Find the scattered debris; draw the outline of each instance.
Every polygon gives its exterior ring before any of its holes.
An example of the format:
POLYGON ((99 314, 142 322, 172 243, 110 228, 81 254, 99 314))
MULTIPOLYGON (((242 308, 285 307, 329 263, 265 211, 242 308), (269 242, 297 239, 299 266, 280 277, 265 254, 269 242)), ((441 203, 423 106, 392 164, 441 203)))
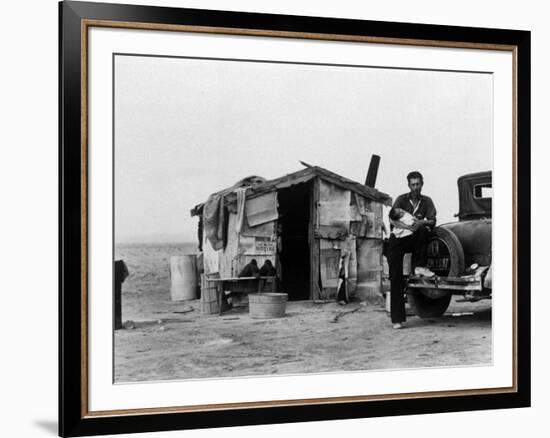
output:
POLYGON ((194 310, 194 308, 189 308, 191 309, 187 309, 182 311, 175 311, 171 313, 178 314, 183 314, 191 312, 195 311, 194 310))
POLYGON ((205 342, 204 345, 213 346, 225 345, 230 344, 234 342, 233 339, 225 337, 221 337, 216 339, 205 342))
POLYGON ((331 322, 336 323, 338 322, 340 318, 344 316, 349 314, 354 313, 361 309, 361 307, 357 307, 354 309, 349 311, 341 312, 336 315, 331 322))

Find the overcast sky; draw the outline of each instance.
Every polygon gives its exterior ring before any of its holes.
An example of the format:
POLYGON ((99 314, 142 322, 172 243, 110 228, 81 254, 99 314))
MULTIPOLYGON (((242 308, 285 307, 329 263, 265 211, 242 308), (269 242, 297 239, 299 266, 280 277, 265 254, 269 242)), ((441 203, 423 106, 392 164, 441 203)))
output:
POLYGON ((461 174, 492 169, 493 129, 493 82, 490 74, 364 68, 165 58, 117 56, 115 60, 115 242, 196 241, 197 218, 190 218, 190 209, 207 198, 210 193, 231 185, 245 176, 256 175, 269 179, 302 169, 299 159, 363 183, 372 153, 382 156, 376 188, 394 197, 407 191, 406 174, 411 170, 420 170, 425 177, 424 193, 432 197, 437 208, 439 223, 457 220, 452 216, 458 212, 457 179, 461 174))

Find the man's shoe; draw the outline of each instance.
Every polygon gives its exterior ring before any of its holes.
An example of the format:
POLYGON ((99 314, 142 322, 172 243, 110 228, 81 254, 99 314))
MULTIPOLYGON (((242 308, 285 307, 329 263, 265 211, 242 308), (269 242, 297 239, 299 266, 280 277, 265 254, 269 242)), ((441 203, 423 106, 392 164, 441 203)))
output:
POLYGON ((400 323, 395 323, 394 325, 393 323, 393 328, 396 329, 400 329, 404 328, 404 324, 400 323))
POLYGON ((435 276, 435 273, 428 269, 429 268, 421 267, 416 267, 415 270, 415 275, 425 277, 430 278, 435 276))

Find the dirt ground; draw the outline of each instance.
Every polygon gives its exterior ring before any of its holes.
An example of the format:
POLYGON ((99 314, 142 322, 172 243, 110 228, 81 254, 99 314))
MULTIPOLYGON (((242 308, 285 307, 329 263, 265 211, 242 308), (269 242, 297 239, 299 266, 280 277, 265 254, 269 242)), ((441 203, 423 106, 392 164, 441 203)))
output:
POLYGON ((126 382, 280 374, 287 374, 452 366, 489 364, 492 360, 492 336, 490 302, 460 303, 454 299, 446 314, 442 318, 423 319, 411 315, 404 330, 394 330, 383 306, 352 303, 342 306, 334 302, 319 304, 308 301, 288 302, 285 318, 260 320, 250 318, 246 307, 232 309, 221 316, 200 314, 200 301, 174 303, 166 299, 147 306, 142 300, 140 305, 126 306, 122 320, 132 320, 130 328, 115 331, 115 382, 126 382))

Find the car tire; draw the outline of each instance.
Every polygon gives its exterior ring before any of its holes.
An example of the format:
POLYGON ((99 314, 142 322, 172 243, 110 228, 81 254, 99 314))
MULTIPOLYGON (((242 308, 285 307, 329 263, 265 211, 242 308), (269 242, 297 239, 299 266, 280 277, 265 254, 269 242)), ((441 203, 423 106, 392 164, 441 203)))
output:
POLYGON ((451 277, 463 274, 465 267, 464 251, 461 243, 456 235, 451 230, 439 227, 433 229, 428 238, 428 242, 436 239, 445 244, 449 252, 450 262, 450 267, 447 275, 451 277))
MULTIPOLYGON (((418 289, 414 291, 408 291, 407 296, 408 302, 411 308, 416 315, 422 318, 438 317, 444 314, 448 307, 452 297, 452 292, 448 291, 429 289, 418 289)), ((427 240, 432 240, 436 239, 445 244, 449 252, 450 266, 448 276, 459 276, 464 272, 465 266, 464 253, 462 245, 456 235, 451 231, 444 228, 434 228, 427 240)))

